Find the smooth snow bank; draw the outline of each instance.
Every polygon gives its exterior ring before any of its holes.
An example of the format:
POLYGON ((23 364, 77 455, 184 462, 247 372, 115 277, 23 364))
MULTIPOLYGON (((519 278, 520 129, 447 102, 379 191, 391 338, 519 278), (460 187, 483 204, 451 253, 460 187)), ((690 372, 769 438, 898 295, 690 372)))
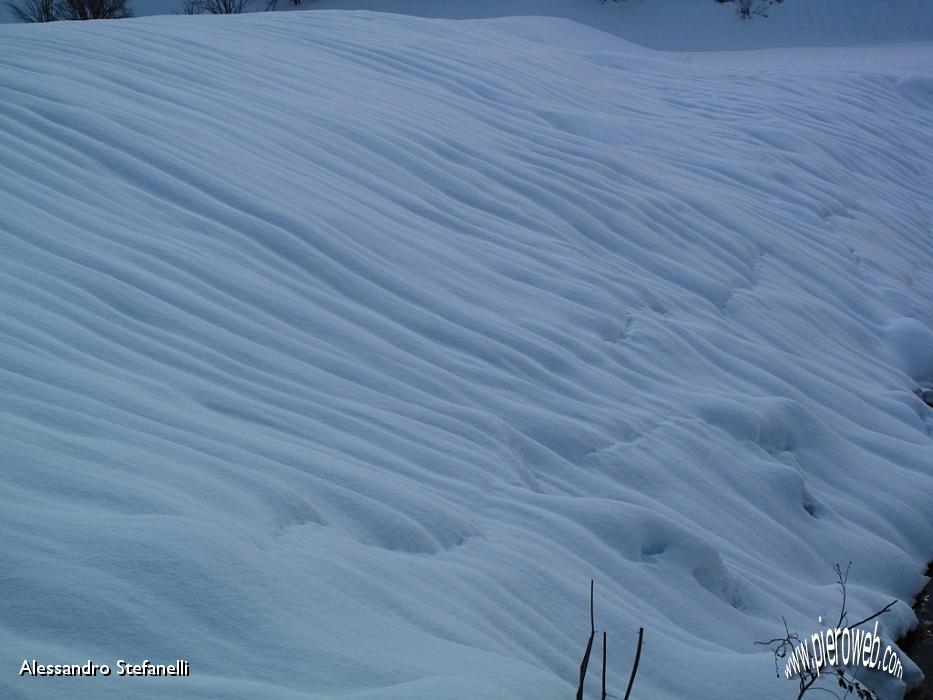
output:
POLYGON ((568 18, 648 47, 678 51, 712 51, 800 46, 839 46, 928 40, 933 39, 933 3, 928 0, 790 0, 769 10, 766 17, 756 17, 747 21, 739 18, 734 4, 718 4, 711 0, 314 0, 312 8, 366 9, 442 18, 482 18, 524 15, 568 18))
MULTIPOLYGON (((773 637, 783 616, 804 634, 837 608, 831 565, 854 560, 849 610, 855 615, 918 591, 933 544, 933 420, 912 390, 933 375, 931 200, 933 46, 682 55, 654 53, 566 21, 524 18, 463 22, 362 13, 319 12, 230 18, 167 18, 0 29, 0 261, 2 392, 0 687, 7 698, 568 698, 586 636, 586 586, 597 580, 597 623, 609 632, 611 692, 620 697, 638 625, 648 629, 636 698, 784 698, 790 691, 754 640, 773 637), (191 679, 20 679, 13 674, 27 657, 48 663, 186 658, 191 679)), ((885 623, 890 634, 911 623, 905 603, 885 623)))
MULTIPOLYGON (((710 51, 801 46, 838 46, 933 40, 933 3, 928 0, 791 0, 770 9, 768 16, 745 21, 738 18, 735 4, 718 4, 711 0, 306 0, 296 7, 288 0, 280 0, 277 12, 329 9, 378 11, 434 18, 459 19, 498 18, 516 16, 556 17, 572 20, 652 48, 680 51, 710 51)), ((129 0, 137 16, 179 13, 183 0, 129 0)), ((0 22, 14 21, 7 7, 0 3, 0 22)), ((254 12, 264 8, 265 1, 255 0, 250 8, 254 12)))

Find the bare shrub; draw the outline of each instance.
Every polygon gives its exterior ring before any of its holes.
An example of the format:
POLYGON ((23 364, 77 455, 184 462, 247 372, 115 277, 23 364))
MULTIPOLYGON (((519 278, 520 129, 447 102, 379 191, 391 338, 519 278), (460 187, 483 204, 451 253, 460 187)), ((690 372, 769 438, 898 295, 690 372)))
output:
POLYGON ((133 17, 133 12, 126 0, 58 0, 55 4, 56 19, 69 20, 114 19, 133 17))
POLYGON ((715 0, 719 4, 725 4, 732 3, 736 4, 737 12, 738 16, 743 19, 748 19, 755 16, 767 17, 769 8, 775 4, 781 4, 784 0, 715 0))
POLYGON ((185 0, 182 6, 183 13, 191 15, 196 14, 240 14, 248 10, 254 0, 185 0))
POLYGON ((20 21, 29 23, 50 22, 56 20, 55 11, 56 0, 23 0, 20 2, 7 2, 5 3, 15 18, 20 21))
MULTIPOLYGON (((807 666, 799 667, 799 673, 795 677, 798 682, 796 700, 801 700, 810 690, 822 692, 842 700, 854 694, 861 700, 877 700, 875 694, 867 687, 857 680, 855 676, 842 667, 837 665, 830 672, 822 674, 820 669, 807 666), (842 695, 838 694, 834 688, 817 684, 821 680, 827 682, 834 679, 841 690, 842 695)), ((835 627, 840 629, 844 625, 849 629, 853 629, 884 614, 892 608, 897 601, 893 601, 872 614, 856 622, 848 624, 847 597, 847 580, 853 562, 850 562, 844 572, 838 563, 833 566, 837 579, 837 584, 842 598, 838 620, 835 627)), ((797 632, 791 632, 783 617, 784 635, 767 641, 755 641, 756 645, 766 646, 773 652, 776 672, 780 679, 780 665, 790 658, 803 641, 797 632)))
POLYGON ((128 4, 128 0, 20 0, 16 2, 9 0, 6 4, 14 16, 19 20, 25 22, 48 22, 62 20, 118 19, 133 16, 133 12, 128 4))

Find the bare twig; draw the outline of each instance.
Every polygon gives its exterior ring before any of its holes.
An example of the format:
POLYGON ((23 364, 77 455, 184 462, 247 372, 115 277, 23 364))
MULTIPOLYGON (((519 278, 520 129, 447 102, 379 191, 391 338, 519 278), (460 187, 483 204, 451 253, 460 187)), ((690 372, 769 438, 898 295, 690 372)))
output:
POLYGON ((576 696, 576 700, 583 700, 584 694, 584 686, 586 674, 595 634, 595 624, 593 594, 594 583, 591 578, 590 593, 590 607, 591 629, 584 655, 581 664, 579 682, 576 696))
POLYGON ((601 700, 606 700, 607 695, 606 686, 607 641, 607 635, 605 631, 603 631, 602 640, 602 662, 601 685, 601 700))
POLYGON ((873 614, 859 621, 848 626, 849 629, 852 629, 879 616, 888 611, 898 602, 895 600, 890 603, 886 605, 881 609, 873 614))
POLYGON ((631 673, 627 688, 624 696, 624 700, 629 700, 630 695, 637 671, 640 659, 643 641, 643 636, 644 628, 640 626, 638 636, 638 643, 631 673))
POLYGON ((841 627, 847 614, 847 596, 846 587, 848 576, 853 562, 850 561, 844 573, 842 572, 841 567, 838 563, 834 564, 834 569, 837 575, 837 584, 841 591, 842 601, 840 611, 840 616, 836 626, 837 628, 841 627))

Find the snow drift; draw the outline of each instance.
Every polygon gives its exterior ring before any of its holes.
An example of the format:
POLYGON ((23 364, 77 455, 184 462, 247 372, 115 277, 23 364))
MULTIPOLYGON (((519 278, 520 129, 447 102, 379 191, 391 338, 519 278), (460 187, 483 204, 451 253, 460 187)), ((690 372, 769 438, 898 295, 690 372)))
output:
MULTIPOLYGON (((774 47, 858 45, 933 40, 933 10, 928 0, 793 0, 772 8, 767 17, 744 22, 739 18, 734 4, 719 4, 712 0, 306 0, 296 7, 290 0, 280 0, 275 11, 362 10, 407 14, 422 17, 456 19, 498 18, 516 16, 557 17, 572 20, 652 48, 680 51, 696 50, 713 51, 774 47)), ((183 0, 129 0, 137 16, 179 14, 183 0)), ((14 17, 5 4, 0 3, 0 22, 13 22, 14 17)), ((264 0, 255 0, 248 7, 249 12, 261 12, 265 5, 264 0)))
MULTIPOLYGON (((754 640, 775 636, 782 616, 804 633, 837 608, 831 565, 854 560, 849 605, 855 616, 918 591, 933 544, 933 419, 913 390, 933 378, 933 180, 933 45, 678 55, 651 51, 567 20, 539 18, 460 21, 331 11, 226 18, 188 17, 0 28, 0 187, 3 489, 0 618, 4 696, 36 698, 568 698, 587 633, 586 585, 596 579, 598 625, 610 635, 610 691, 620 696, 638 625, 647 629, 636 698, 784 698, 790 689, 754 640), (24 679, 13 676, 25 657, 50 663, 189 660, 188 679, 24 679)), ((913 617, 903 602, 882 624, 889 636, 906 629, 913 617)))

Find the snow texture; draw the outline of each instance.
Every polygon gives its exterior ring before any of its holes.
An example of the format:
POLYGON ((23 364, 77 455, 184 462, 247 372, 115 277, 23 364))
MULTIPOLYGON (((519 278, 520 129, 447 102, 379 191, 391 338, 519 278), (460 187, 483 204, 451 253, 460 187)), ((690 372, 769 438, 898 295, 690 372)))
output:
MULTIPOLYGON (((321 9, 366 10, 406 14, 424 17, 454 19, 496 18, 514 16, 543 16, 569 19, 653 48, 681 51, 699 50, 758 49, 767 47, 860 45, 933 39, 933 14, 929 0, 791 0, 769 9, 767 19, 740 20, 734 4, 718 4, 713 0, 305 0, 297 7, 288 0, 280 0, 276 12, 315 11, 321 9)), ((128 0, 137 16, 180 13, 183 0, 128 0)), ((16 21, 6 4, 0 1, 0 23, 16 21)), ((254 0, 247 10, 253 12, 262 11, 266 0, 254 0)))
MULTIPOLYGON (((635 698, 779 699, 791 693, 756 640, 775 636, 782 616, 805 634, 837 610, 832 563, 853 560, 849 608, 856 617, 918 592, 933 545, 933 417, 914 391, 933 386, 933 43, 686 54, 651 50, 567 19, 536 17, 463 20, 324 10, 229 17, 151 17, 125 21, 0 27, 0 442, 3 446, 0 564, 0 695, 7 698, 550 699, 570 698, 588 630, 586 587, 595 578, 597 625, 608 632, 610 693, 622 696, 638 626, 647 628, 635 698), (34 679, 14 675, 25 657, 53 663, 188 659, 189 679, 34 679)), ((888 637, 908 628, 914 617, 904 601, 882 623, 888 637)))

